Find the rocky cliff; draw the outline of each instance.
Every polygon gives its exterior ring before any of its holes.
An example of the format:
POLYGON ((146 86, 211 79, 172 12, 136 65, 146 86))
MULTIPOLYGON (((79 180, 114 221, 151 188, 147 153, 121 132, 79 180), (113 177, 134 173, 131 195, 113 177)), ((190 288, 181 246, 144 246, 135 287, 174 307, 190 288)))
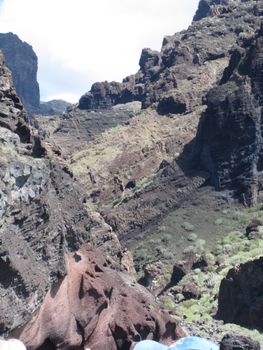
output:
POLYGON ((12 33, 8 33, 4 34, 0 33, 0 49, 4 54, 6 63, 8 67, 12 72, 14 85, 15 85, 18 96, 19 96, 29 112, 33 112, 39 108, 40 100, 39 86, 37 80, 38 59, 32 47, 27 43, 20 40, 18 36, 12 33))
POLYGON ((61 166, 44 157, 46 151, 41 145, 38 137, 33 129, 27 123, 25 111, 16 93, 11 80, 11 73, 4 65, 3 57, 1 53, 0 68, 0 87, 1 91, 0 112, 0 127, 1 139, 0 143, 1 155, 1 190, 0 230, 1 238, 0 252, 1 258, 0 286, 1 292, 1 333, 26 321, 41 301, 52 282, 65 273, 64 254, 67 250, 77 249, 83 241, 86 241, 89 235, 87 231, 91 221, 87 216, 81 202, 81 191, 74 187, 70 174, 61 166), (62 209, 64 203, 68 203, 66 208, 62 209), (79 222, 75 228, 74 222, 79 222))
POLYGON ((231 50, 237 39, 242 37, 247 38, 252 37, 255 29, 259 27, 263 9, 261 3, 255 0, 245 1, 237 0, 233 1, 223 0, 202 0, 190 27, 186 30, 164 38, 160 52, 143 48, 139 63, 141 69, 135 74, 124 79, 122 83, 111 82, 95 83, 89 92, 81 97, 79 104, 80 109, 102 109, 109 108, 113 105, 137 100, 142 102, 143 109, 153 105, 160 114, 185 114, 195 110, 197 106, 201 104, 202 97, 206 94, 219 77, 222 69, 228 62, 231 50))
POLYGON ((1 183, 0 190, 0 291, 1 298, 0 311, 0 335, 12 333, 22 337, 29 349, 39 349, 43 343, 48 350, 55 347, 63 349, 75 348, 82 349, 84 344, 99 350, 106 341, 110 350, 127 349, 131 342, 149 336, 165 340, 177 338, 185 334, 173 319, 161 309, 150 294, 137 285, 133 276, 134 270, 130 253, 120 245, 116 235, 91 207, 87 202, 85 193, 64 161, 42 145, 36 130, 28 124, 25 111, 17 95, 12 83, 10 71, 5 67, 2 52, 0 58, 0 149, 1 153, 0 170, 1 183), (98 251, 91 247, 85 248, 87 241, 98 247, 98 251), (46 322, 51 317, 55 323, 46 322), (136 306, 136 317, 132 310, 136 306), (31 319, 29 326, 24 325, 31 319), (43 306, 39 309, 44 300, 43 306))
POLYGON ((201 158, 204 165, 211 175, 212 182, 217 189, 233 188, 245 205, 255 205, 258 201, 258 197, 261 193, 262 185, 262 166, 263 162, 262 155, 262 121, 263 111, 262 107, 263 95, 262 79, 263 75, 263 26, 254 37, 246 38, 242 45, 233 50, 229 65, 226 69, 218 86, 211 90, 207 96, 206 103, 208 107, 200 123, 200 132, 197 137, 201 145, 201 158))
MULTIPOLYGON (((96 83, 88 94, 82 97, 78 107, 73 106, 60 118, 36 118, 37 131, 28 125, 23 107, 12 85, 9 72, 1 59, 0 124, 1 167, 0 174, 2 179, 0 203, 1 235, 0 256, 1 334, 12 330, 24 340, 30 349, 79 348, 86 346, 99 350, 109 344, 112 350, 129 348, 132 341, 149 336, 166 341, 183 334, 175 321, 171 320, 149 293, 136 284, 132 259, 129 251, 120 244, 126 245, 134 251, 138 270, 149 260, 154 267, 145 271, 155 272, 149 287, 157 283, 160 297, 164 297, 166 273, 180 254, 204 254, 206 242, 198 236, 204 227, 208 244, 216 248, 217 252, 198 259, 206 264, 194 267, 183 286, 174 285, 174 290, 169 289, 169 298, 173 298, 171 310, 178 319, 177 307, 185 308, 185 316, 190 323, 209 309, 209 321, 213 315, 219 279, 225 269, 226 255, 240 250, 243 257, 250 248, 250 244, 239 240, 241 209, 232 208, 231 192, 214 193, 210 188, 203 188, 210 180, 220 190, 235 188, 244 204, 254 204, 261 186, 262 46, 262 4, 257 1, 202 0, 192 24, 187 30, 164 39, 161 52, 144 49, 141 56, 139 72, 120 83, 96 83), (215 245, 215 230, 221 235, 223 227, 233 231, 223 246, 215 245), (192 217, 197 217, 195 225, 191 224, 192 217), (100 250, 90 248, 89 241, 100 250)), ((261 246, 259 241, 255 241, 255 249, 261 246)), ((214 328, 207 330, 212 337, 214 328)))

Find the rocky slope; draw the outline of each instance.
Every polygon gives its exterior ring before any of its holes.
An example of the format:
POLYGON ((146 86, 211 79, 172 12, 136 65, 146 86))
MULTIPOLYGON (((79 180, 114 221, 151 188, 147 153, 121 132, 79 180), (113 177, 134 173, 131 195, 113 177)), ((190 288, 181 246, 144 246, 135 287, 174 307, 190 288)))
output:
POLYGON ((14 85, 15 85, 17 93, 26 107, 28 111, 33 112, 39 108, 40 100, 39 86, 37 80, 38 59, 32 47, 27 43, 20 40, 18 36, 12 33, 5 33, 7 34, 0 33, 0 49, 4 54, 7 66, 12 72, 14 85))
POLYGON ((91 220, 87 216, 80 199, 83 195, 76 187, 72 191, 71 176, 61 165, 54 163, 49 159, 44 158, 45 153, 35 132, 27 123, 25 111, 16 93, 11 80, 11 74, 3 64, 3 58, 2 53, 0 62, 1 70, 1 110, 0 114, 1 152, 1 217, 1 247, 1 285, 1 331, 5 331, 18 325, 26 320, 40 303, 52 282, 65 273, 64 258, 63 254, 68 250, 76 249, 90 235, 84 227, 91 225, 91 220), (76 227, 74 222, 80 223, 76 227), (62 208, 67 203, 67 207, 62 208))
POLYGON ((186 30, 164 38, 161 51, 153 51, 148 48, 143 50, 139 61, 140 69, 137 73, 124 79, 122 83, 111 82, 95 83, 89 92, 81 97, 79 104, 80 109, 98 109, 109 108, 113 105, 137 100, 142 102, 143 108, 154 105, 160 114, 183 114, 193 111, 201 102, 202 98, 220 76, 223 68, 228 64, 230 52, 237 39, 250 38, 258 27, 259 28, 263 10, 261 2, 252 0, 248 1, 237 0, 233 1, 204 0, 200 2, 198 10, 190 27, 186 30))
POLYGON ((110 345, 109 349, 126 349, 131 342, 151 335, 158 339, 175 339, 185 334, 173 319, 161 309, 152 296, 139 286, 133 276, 134 272, 132 258, 129 252, 121 246, 116 236, 111 229, 87 203, 84 192, 63 160, 55 155, 42 145, 36 130, 28 124, 25 111, 17 95, 12 83, 10 71, 5 67, 2 52, 0 58, 0 148, 1 152, 0 171, 1 182, 0 193, 0 291, 1 298, 0 311, 0 335, 7 334, 12 330, 16 335, 22 331, 22 326, 26 327, 21 336, 30 350, 40 348, 43 342, 48 349, 55 347, 67 349, 72 345, 80 349, 91 344, 97 349, 101 349, 101 342, 106 342, 109 336, 110 345), (111 328, 112 336, 108 335, 108 324, 104 320, 105 307, 112 304, 112 310, 107 309, 106 317, 112 319, 111 328), (41 323, 52 316, 54 322, 51 333, 49 322, 41 323), (83 245, 90 241, 99 251, 83 245), (36 323, 34 317, 29 325, 25 326, 34 314, 38 315, 36 323), (35 333, 39 325, 41 326, 41 333, 35 333), (60 309, 54 310, 62 303, 62 313, 60 309), (130 319, 125 316, 129 313, 134 316, 130 319), (136 303, 136 319, 133 312, 136 303), (68 312, 66 317, 65 304, 68 312), (105 337, 101 338, 102 330, 105 337), (70 298, 65 300, 66 294, 70 298), (61 324, 64 331, 62 335, 61 324), (121 303, 123 309, 119 309, 121 303))
MULTIPOLYGON (((95 83, 90 92, 80 99, 78 107, 74 107, 58 121, 53 122, 53 126, 48 127, 47 141, 57 147, 75 175, 83 185, 86 190, 89 200, 93 202, 109 225, 122 237, 134 237, 156 223, 163 216, 178 206, 209 179, 215 185, 215 176, 208 164, 209 160, 203 159, 203 166, 196 151, 202 147, 201 142, 185 147, 195 136, 200 117, 209 104, 203 100, 207 93, 222 80, 224 70, 229 66, 234 48, 250 44, 262 20, 262 5, 257 1, 205 1, 201 2, 193 22, 187 30, 164 39, 161 52, 153 52, 149 49, 144 49, 140 59, 140 69, 138 73, 125 79, 123 83, 95 83), (142 108, 151 107, 146 110, 132 110, 132 103, 126 112, 118 107, 109 110, 113 105, 134 100, 142 101, 142 108), (130 107, 131 118, 123 119, 120 115, 129 115, 130 107)), ((253 183, 254 179, 249 179, 235 161, 232 166, 244 177, 244 181, 253 183)), ((203 129, 203 137, 207 143, 206 136, 211 131, 203 129)), ((240 192, 245 193, 238 182, 236 186, 240 192)), ((217 95, 212 91, 210 95, 217 101, 217 95)), ((43 136, 47 127, 43 126, 43 136)), ((253 202, 247 199, 248 206, 253 202)), ((217 133, 215 128, 210 134, 217 133)), ((222 153, 227 158, 227 152, 222 153)))
MULTIPOLYGON (((217 310, 216 304, 221 280, 235 264, 262 255, 262 235, 253 240, 238 231, 253 213, 261 218, 261 209, 244 213, 233 201, 231 189, 237 188, 244 203, 255 204, 256 196, 250 196, 252 187, 261 188, 260 180, 262 85, 260 77, 262 59, 260 22, 263 14, 261 1, 201 0, 194 21, 188 30, 165 38, 161 52, 143 50, 138 73, 125 79, 124 83, 98 83, 60 118, 36 118, 38 133, 27 124, 23 108, 10 82, 10 74, 2 64, 1 118, 2 138, 1 236, 1 293, 4 303, 0 324, 3 332, 21 326, 43 302, 42 306, 28 325, 16 330, 31 349, 37 349, 43 341, 45 349, 91 346, 100 350, 106 340, 96 335, 105 334, 113 349, 127 349, 132 341, 151 333, 157 339, 166 338, 157 332, 159 325, 171 326, 173 337, 179 336, 180 330, 161 310, 158 318, 152 308, 159 307, 149 295, 121 272, 134 274, 131 255, 119 244, 128 245, 134 251, 137 270, 144 270, 144 284, 157 294, 177 320, 185 319, 185 324, 192 334, 204 335, 219 341, 228 328, 213 319, 217 310), (97 252, 83 246, 75 255, 74 252, 85 242, 90 242, 98 247, 107 260, 98 260, 97 252), (219 178, 223 193, 215 194, 209 187, 203 188, 210 180, 216 186, 219 178), (133 314, 134 304, 142 322, 139 326, 126 315, 133 314), (100 315, 91 320, 83 308, 100 315), (67 321, 61 325, 61 304, 67 321), (51 308, 54 315, 53 324, 47 322, 51 308), (186 259, 182 267, 178 262, 179 254, 186 259), (212 251, 207 249, 203 237, 208 240, 212 251), (138 303, 132 302, 128 295, 137 297, 138 303), (53 283, 52 288, 44 300, 44 295, 53 283), (220 241, 215 242, 216 234, 220 235, 220 241), (168 233, 168 224, 174 229, 168 233), (119 311, 118 303, 124 307, 119 311), (117 285, 111 285, 116 278, 117 285)), ((226 342, 226 348, 233 346, 226 342)))

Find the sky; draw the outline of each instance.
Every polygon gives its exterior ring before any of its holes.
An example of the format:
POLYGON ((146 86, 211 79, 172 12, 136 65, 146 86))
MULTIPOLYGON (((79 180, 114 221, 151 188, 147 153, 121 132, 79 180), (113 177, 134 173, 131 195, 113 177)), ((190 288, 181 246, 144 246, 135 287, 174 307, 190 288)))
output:
POLYGON ((32 46, 38 57, 38 80, 40 87, 41 100, 45 101, 57 98, 61 98, 71 102, 77 102, 81 95, 89 90, 92 84, 97 81, 120 81, 127 76, 136 73, 139 68, 138 64, 142 48, 148 47, 155 50, 160 50, 163 37, 172 34, 188 27, 198 6, 198 0, 45 0, 0 0, 0 33, 12 32, 18 35, 21 40, 28 42, 32 46))

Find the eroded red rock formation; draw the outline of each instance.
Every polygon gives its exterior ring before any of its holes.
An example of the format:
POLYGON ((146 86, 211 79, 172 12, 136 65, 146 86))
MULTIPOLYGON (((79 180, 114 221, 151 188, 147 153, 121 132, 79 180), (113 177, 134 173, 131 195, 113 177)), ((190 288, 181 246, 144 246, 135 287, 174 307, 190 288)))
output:
POLYGON ((43 349, 77 349, 90 348, 94 350, 129 350, 132 342, 142 339, 154 339, 167 343, 184 336, 184 332, 174 319, 161 309, 151 294, 126 274, 121 273, 109 268, 106 261, 97 250, 93 249, 90 245, 85 245, 78 252, 67 256, 67 275, 49 291, 40 309, 34 317, 21 332, 20 338, 26 345, 28 350, 43 349))

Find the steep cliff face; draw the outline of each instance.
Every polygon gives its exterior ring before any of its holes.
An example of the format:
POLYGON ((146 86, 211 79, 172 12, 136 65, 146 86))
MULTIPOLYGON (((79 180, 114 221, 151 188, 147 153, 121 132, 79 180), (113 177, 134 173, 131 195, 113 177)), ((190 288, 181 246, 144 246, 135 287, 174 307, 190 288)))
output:
POLYGON ((11 72, 4 66, 2 53, 0 59, 0 149, 1 153, 0 170, 1 185, 0 190, 0 234, 1 238, 0 249, 0 291, 1 296, 0 315, 1 332, 19 325, 29 318, 34 310, 39 304, 52 282, 65 273, 64 255, 67 250, 77 249, 84 240, 86 241, 89 235, 88 231, 91 222, 82 204, 83 193, 73 184, 71 177, 63 167, 50 159, 44 158, 45 150, 41 145, 35 131, 27 124, 25 111, 16 93, 11 80, 11 72))
POLYGON ((18 36, 12 33, 8 33, 4 34, 0 33, 0 48, 4 54, 6 63, 8 67, 12 72, 13 80, 18 96, 19 96, 29 112, 33 112, 39 108, 40 101, 39 86, 37 81, 37 77, 38 61, 37 57, 31 46, 25 42, 21 41, 18 36))
POLYGON ((79 104, 80 109, 106 109, 116 104, 137 100, 142 102, 143 109, 151 106, 155 107, 160 114, 186 114, 196 109, 202 102, 202 98, 219 78, 229 59, 231 49, 238 38, 251 36, 260 25, 260 21, 263 13, 262 4, 258 1, 252 0, 246 1, 236 0, 232 1, 222 0, 201 0, 200 4, 191 26, 186 30, 171 36, 164 37, 161 52, 148 49, 143 49, 139 63, 141 68, 137 73, 124 79, 122 83, 108 82, 94 84, 89 92, 81 97, 79 104))
POLYGON ((5 67, 2 53, 0 53, 0 175, 1 182, 0 191, 0 335, 11 334, 22 337, 29 349, 83 349, 84 344, 99 350, 106 344, 109 350, 126 349, 134 341, 151 335, 158 339, 173 340, 185 334, 169 315, 162 311, 151 295, 135 283, 132 257, 127 249, 122 248, 116 235, 87 201, 86 194, 64 161, 53 153, 46 143, 44 148, 40 141, 36 130, 29 126, 24 109, 13 86, 10 71, 5 67), (87 242, 97 246, 99 250, 92 248, 87 242))
POLYGON ((263 86, 262 82, 263 72, 263 32, 261 28, 255 38, 245 42, 245 45, 234 50, 229 65, 225 71, 220 84, 209 92, 206 103, 208 107, 204 115, 200 125, 200 132, 197 139, 200 137, 201 147, 201 155, 202 161, 206 168, 210 171, 212 180, 217 189, 234 188, 237 193, 245 204, 250 205, 256 204, 258 199, 257 197, 262 188, 262 166, 263 162, 262 155, 262 116, 263 86))

